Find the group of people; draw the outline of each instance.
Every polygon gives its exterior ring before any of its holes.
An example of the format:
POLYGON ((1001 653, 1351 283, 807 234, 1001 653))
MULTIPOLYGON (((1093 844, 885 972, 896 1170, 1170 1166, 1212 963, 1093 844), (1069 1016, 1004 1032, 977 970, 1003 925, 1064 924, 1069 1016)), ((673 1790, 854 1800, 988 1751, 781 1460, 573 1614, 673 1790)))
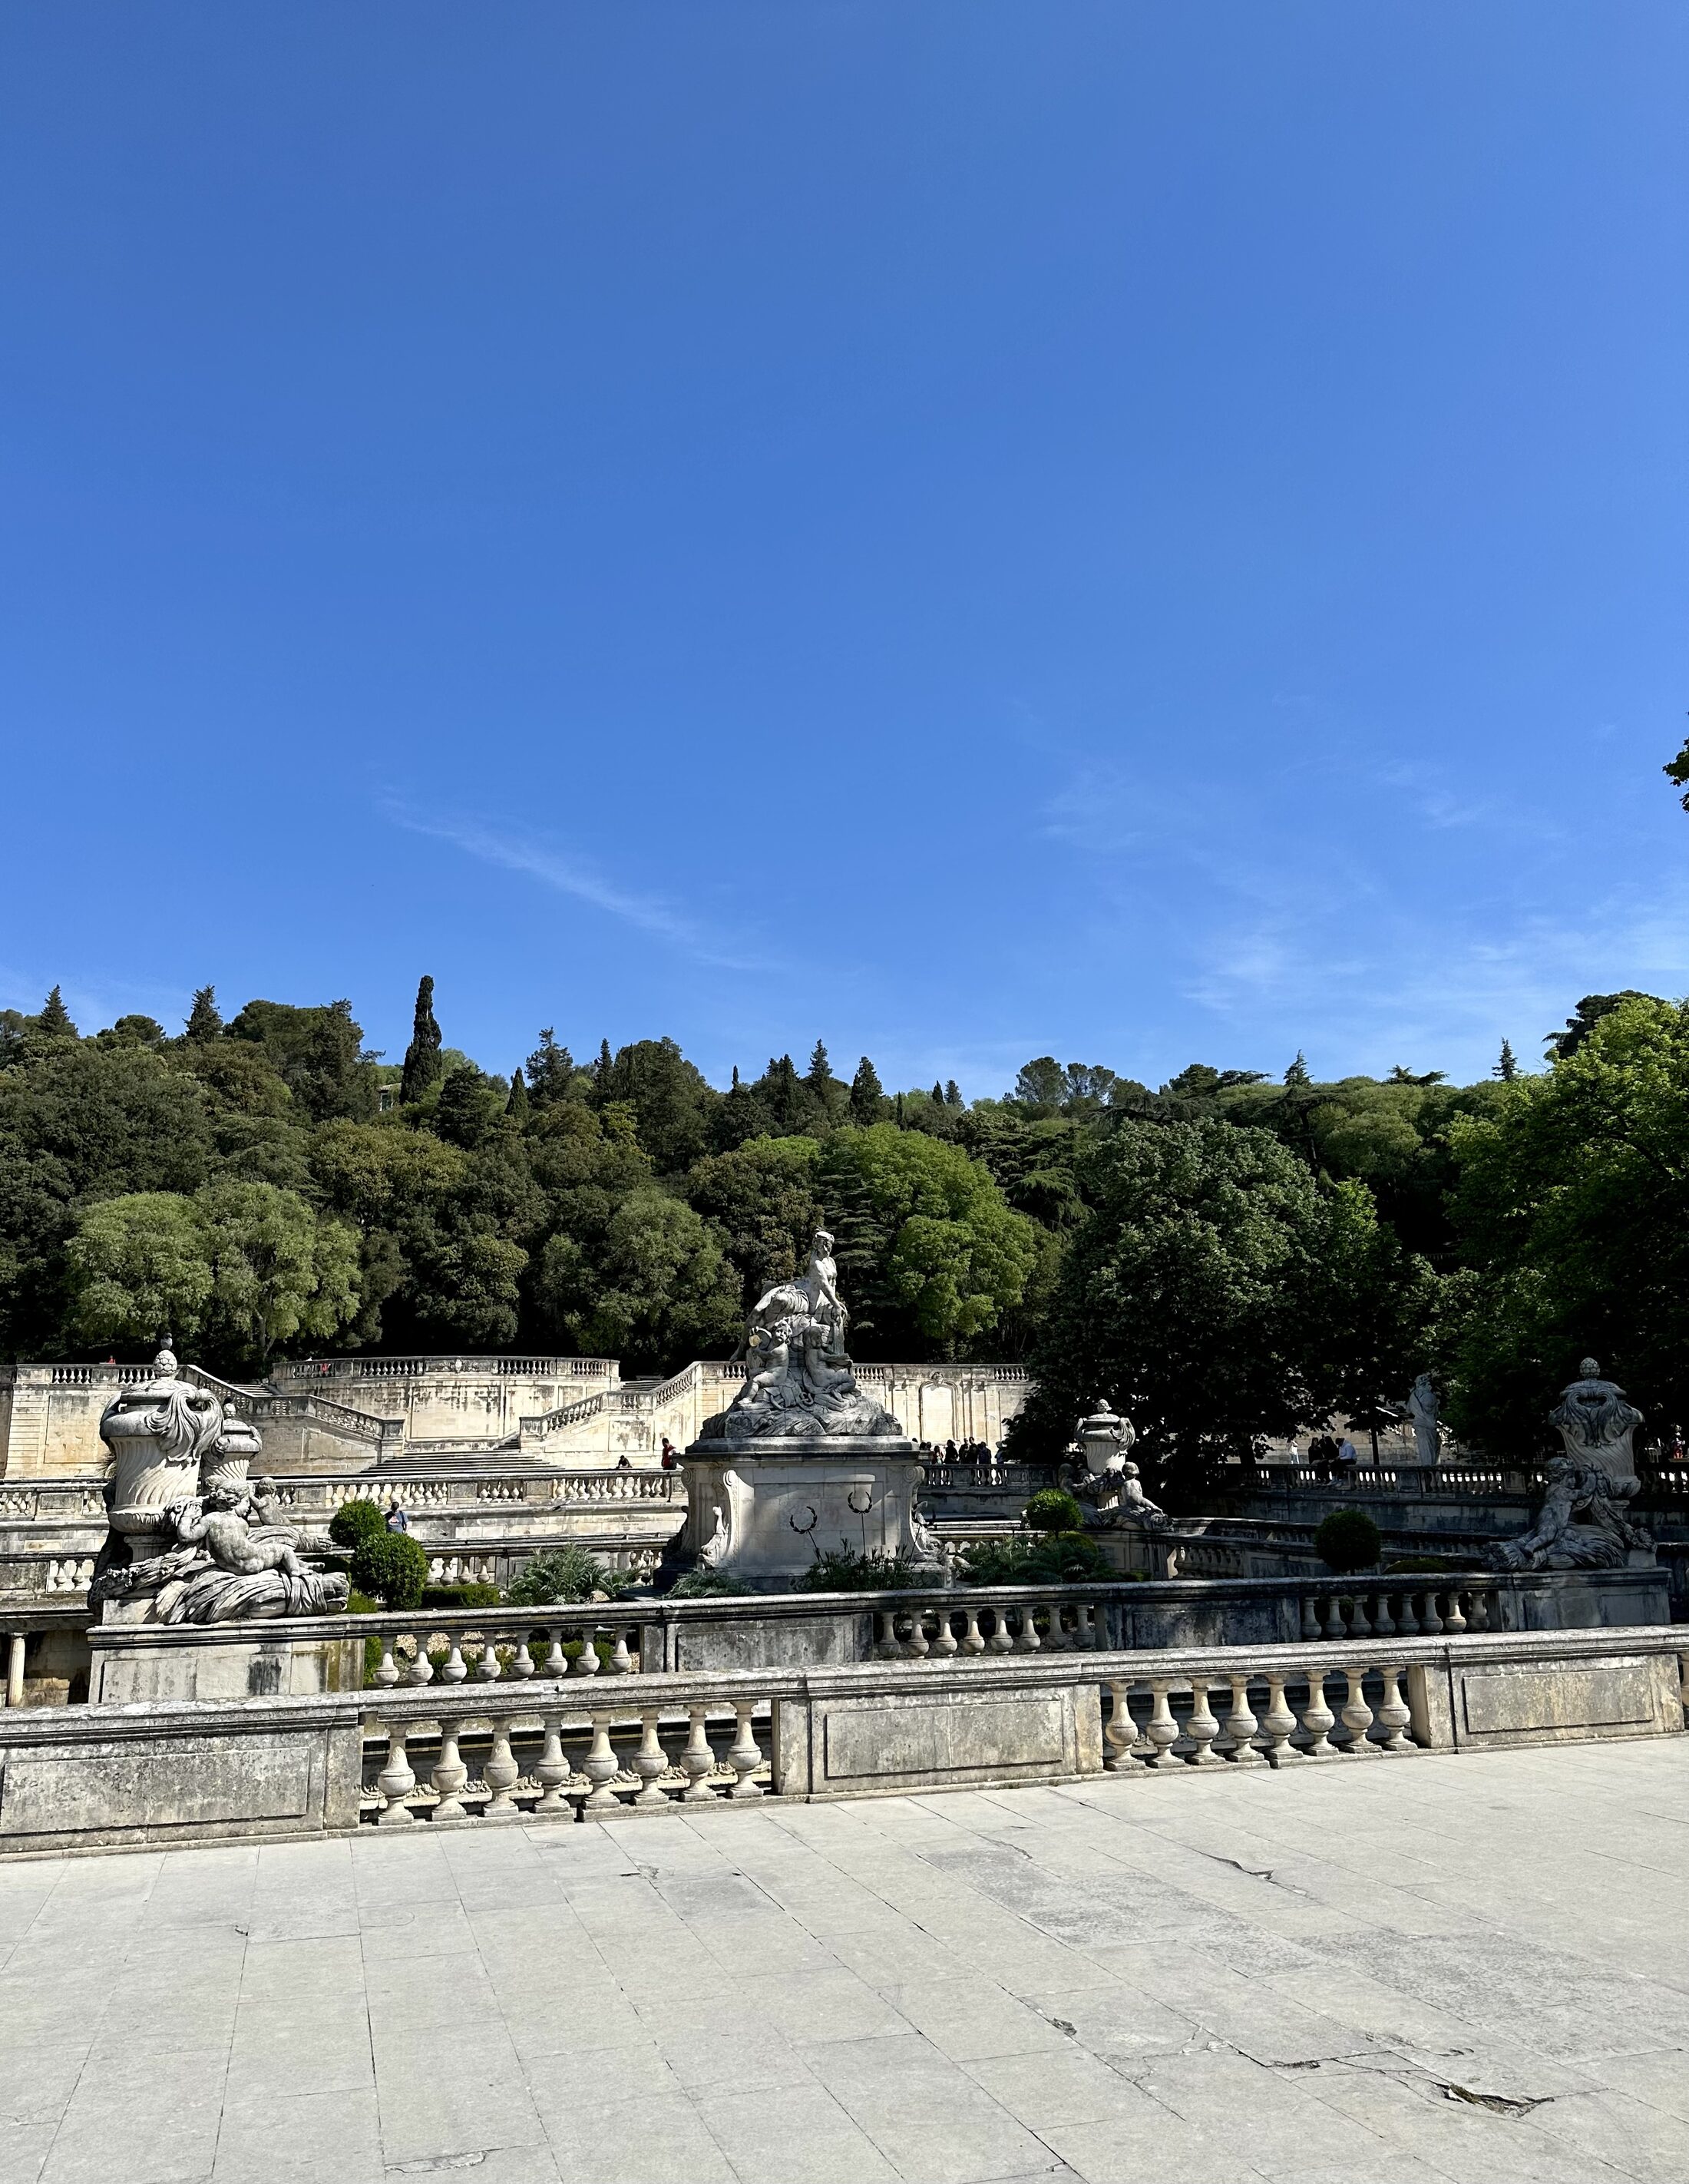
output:
POLYGON ((988 1445, 977 1440, 965 1439, 960 1442, 950 1439, 938 1446, 923 1439, 918 1446, 922 1459, 948 1464, 965 1463, 984 1468, 993 1467, 997 1461, 996 1454, 988 1445))
MULTIPOLYGON (((1347 1431, 1339 1440, 1325 1431, 1310 1440, 1306 1462, 1325 1479, 1348 1477, 1358 1468, 1361 1458, 1347 1431)), ((1289 1449, 1289 1460, 1293 1462, 1298 1460, 1293 1440, 1289 1449)))

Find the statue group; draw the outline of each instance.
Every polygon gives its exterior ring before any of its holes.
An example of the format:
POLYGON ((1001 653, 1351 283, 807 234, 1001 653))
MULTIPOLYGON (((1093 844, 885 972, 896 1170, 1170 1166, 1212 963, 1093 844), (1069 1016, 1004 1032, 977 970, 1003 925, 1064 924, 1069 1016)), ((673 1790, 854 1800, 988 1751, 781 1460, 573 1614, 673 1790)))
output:
POLYGON ((1597 1360, 1583 1359, 1579 1379, 1568 1385, 1549 1419, 1562 1437, 1562 1451, 1548 1460, 1542 1505, 1527 1532, 1499 1546, 1493 1558, 1501 1568, 1564 1570, 1653 1564, 1657 1557, 1652 1536, 1633 1519, 1631 1505, 1641 1485, 1635 1469, 1633 1436, 1643 1417, 1616 1384, 1601 1377, 1597 1360))
POLYGON ((759 1298, 749 1318, 738 1353, 747 1359, 747 1382, 728 1410, 705 1423, 702 1440, 821 1440, 900 1437, 902 1429, 888 1412, 858 1386, 844 1346, 848 1313, 839 1290, 831 1234, 823 1228, 815 1233, 805 1274, 770 1288, 759 1298))
POLYGON ((104 1412, 99 1430, 114 1461, 108 1530, 90 1591, 90 1602, 108 1619, 175 1624, 203 1624, 344 1611, 349 1594, 345 1575, 309 1569, 299 1554, 297 1531, 275 1521, 271 1482, 249 1478, 250 1463, 262 1451, 258 1431, 208 1391, 178 1376, 178 1361, 167 1346, 157 1355, 153 1379, 123 1392, 104 1412))

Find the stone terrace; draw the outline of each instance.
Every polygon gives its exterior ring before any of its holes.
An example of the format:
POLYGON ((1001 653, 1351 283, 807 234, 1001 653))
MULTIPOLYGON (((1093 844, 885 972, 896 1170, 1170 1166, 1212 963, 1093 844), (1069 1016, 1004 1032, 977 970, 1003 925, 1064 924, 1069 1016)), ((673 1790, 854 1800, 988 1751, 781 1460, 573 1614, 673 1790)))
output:
POLYGON ((1392 2184, 1633 2178, 1682 2184, 1689 2154, 1689 1739, 1421 1758, 1406 1766, 1101 1778, 1063 1787, 659 1814, 597 1826, 520 1827, 9 1864, 0 1874, 0 2179, 77 2184, 202 2179, 336 2183, 463 2171, 489 2184, 915 2180, 920 2184, 1038 2177, 1392 2184))

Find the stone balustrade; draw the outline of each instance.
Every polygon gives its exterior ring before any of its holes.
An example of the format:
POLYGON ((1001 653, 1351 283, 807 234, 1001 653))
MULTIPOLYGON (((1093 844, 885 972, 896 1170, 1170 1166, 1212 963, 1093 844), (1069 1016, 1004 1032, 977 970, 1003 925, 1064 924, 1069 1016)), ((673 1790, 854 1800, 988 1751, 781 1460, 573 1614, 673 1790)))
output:
POLYGON ((614 1818, 773 1797, 803 1801, 1115 1774, 1147 1782, 1233 1765, 1293 1775, 1303 1765, 1683 1732, 1686 1634, 1668 1628, 1358 1639, 1125 1652, 1091 1646, 885 1660, 825 1669, 581 1676, 530 1650, 530 1674, 407 1680, 364 1691, 0 1711, 0 1852, 346 1832, 367 1823, 386 1829, 614 1818))

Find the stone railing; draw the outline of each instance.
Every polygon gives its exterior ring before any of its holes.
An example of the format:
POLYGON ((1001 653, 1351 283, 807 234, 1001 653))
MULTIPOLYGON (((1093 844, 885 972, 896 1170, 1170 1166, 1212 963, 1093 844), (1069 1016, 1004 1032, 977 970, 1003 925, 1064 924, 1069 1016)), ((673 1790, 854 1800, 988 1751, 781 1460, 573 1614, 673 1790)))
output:
POLYGON ((31 1852, 190 1840, 348 1833, 358 1827, 603 1819, 766 1796, 799 1801, 1120 1775, 1131 1780, 1245 1766, 1268 1772, 1539 1743, 1683 1733, 1685 1638, 1670 1629, 1353 1641, 1336 1654, 1303 1644, 889 1661, 821 1669, 626 1675, 588 1684, 530 1656, 528 1675, 477 1686, 472 1679, 315 1696, 133 1704, 0 1713, 0 1850, 31 1852))
POLYGON ((519 1439, 525 1446, 531 1440, 541 1441, 551 1435, 583 1424, 603 1412, 607 1398, 602 1392, 579 1398, 545 1413, 519 1419, 519 1439))
POLYGON ((507 1356, 496 1354, 471 1356, 336 1357, 281 1361, 269 1368, 273 1380, 315 1380, 322 1379, 408 1379, 452 1374, 486 1377, 509 1377, 545 1380, 601 1380, 614 1383, 619 1377, 619 1361, 596 1357, 507 1356))
POLYGON ((932 1491, 1000 1494, 1025 1497, 1055 1485, 1058 1466, 1009 1462, 980 1463, 944 1461, 924 1455, 921 1459, 926 1489, 932 1491))

